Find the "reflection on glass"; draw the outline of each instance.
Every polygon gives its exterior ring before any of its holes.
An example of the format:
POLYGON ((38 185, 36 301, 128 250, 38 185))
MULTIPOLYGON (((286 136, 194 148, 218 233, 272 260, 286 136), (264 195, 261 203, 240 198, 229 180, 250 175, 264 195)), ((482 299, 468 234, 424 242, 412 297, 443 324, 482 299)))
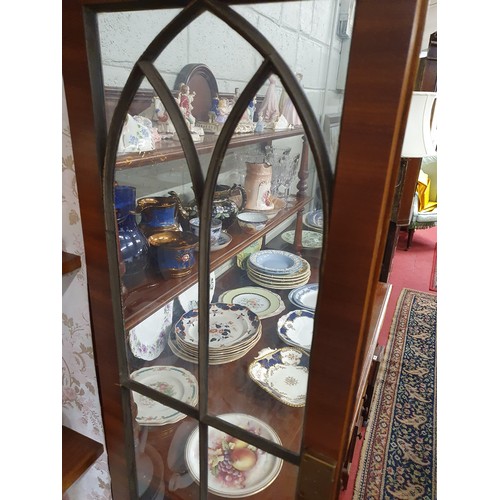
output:
MULTIPOLYGON (((186 463, 185 454, 186 441, 188 437, 197 426, 197 422, 183 415, 178 423, 167 425, 144 425, 137 422, 134 427, 135 454, 137 473, 137 483, 139 498, 144 499, 159 500, 173 495, 179 499, 187 499, 198 498, 198 487, 189 473, 186 463)), ((133 404, 132 413, 137 412, 133 404)), ((169 409, 165 409, 165 414, 169 409)))

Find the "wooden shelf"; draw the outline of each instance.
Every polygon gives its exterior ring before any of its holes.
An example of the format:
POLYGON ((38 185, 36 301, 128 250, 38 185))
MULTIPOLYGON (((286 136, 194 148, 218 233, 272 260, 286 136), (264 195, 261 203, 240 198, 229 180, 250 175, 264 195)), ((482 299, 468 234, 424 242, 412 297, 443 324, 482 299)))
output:
POLYGON ((103 445, 63 425, 62 428, 62 492, 64 493, 103 453, 104 449, 103 445))
POLYGON ((62 251, 62 275, 67 274, 71 272, 80 268, 81 266, 81 259, 79 255, 73 254, 68 252, 62 251))
MULTIPOLYGON (((181 159, 185 159, 185 154, 179 141, 171 140, 163 140, 160 144, 159 148, 152 151, 130 153, 118 155, 116 161, 116 170, 121 170, 138 167, 147 166, 158 163, 181 159)), ((261 133, 236 134, 233 136, 229 145, 229 149, 264 142, 270 142, 275 140, 298 136, 304 134, 303 128, 296 128, 277 132, 267 130, 261 133)), ((219 135, 209 134, 204 134, 202 142, 194 143, 198 154, 206 154, 212 152, 218 139, 219 135)))
MULTIPOLYGON (((157 275, 146 277, 143 283, 129 292, 125 298, 125 330, 131 329, 157 310, 164 304, 172 300, 181 293, 198 281, 198 267, 195 263, 192 273, 181 278, 174 278, 166 280, 157 275)), ((250 244, 263 237, 272 229, 302 209, 310 202, 311 198, 307 197, 296 201, 290 208, 283 209, 266 225, 265 229, 257 233, 250 235, 242 232, 236 222, 230 227, 228 232, 233 237, 230 246, 210 254, 210 271, 214 270, 246 248, 250 244)))

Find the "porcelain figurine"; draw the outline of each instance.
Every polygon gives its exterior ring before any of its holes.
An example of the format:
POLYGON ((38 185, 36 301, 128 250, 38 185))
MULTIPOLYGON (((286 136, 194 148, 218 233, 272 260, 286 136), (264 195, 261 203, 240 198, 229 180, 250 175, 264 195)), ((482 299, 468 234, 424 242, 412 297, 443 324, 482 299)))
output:
POLYGON ((124 153, 148 151, 154 150, 155 146, 152 131, 138 120, 128 113, 122 130, 118 146, 118 153, 124 153))
POLYGON ((278 79, 276 75, 271 75, 269 79, 269 86, 261 106, 259 113, 263 115, 264 121, 268 124, 272 124, 278 119, 279 115, 279 102, 278 100, 276 86, 278 79))
POLYGON ((171 138, 175 131, 172 123, 161 100, 158 96, 153 96, 150 106, 140 113, 140 115, 151 120, 153 126, 157 131, 161 138, 171 138))
MULTIPOLYGON (((302 124, 301 120, 290 98, 284 89, 280 99, 280 104, 279 108, 282 115, 285 117, 292 128, 301 126, 302 124)), ((301 73, 297 73, 296 76, 299 82, 301 82, 303 76, 301 73)))

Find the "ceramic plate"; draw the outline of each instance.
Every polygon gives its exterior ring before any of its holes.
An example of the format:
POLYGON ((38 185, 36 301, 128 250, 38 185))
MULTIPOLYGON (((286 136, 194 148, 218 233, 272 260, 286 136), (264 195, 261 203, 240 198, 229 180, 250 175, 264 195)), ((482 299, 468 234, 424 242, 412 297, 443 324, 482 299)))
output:
MULTIPOLYGON (((198 307, 198 284, 196 283, 187 290, 179 295, 178 299, 184 311, 187 312, 198 307)), ((209 297, 209 301, 212 300, 215 288, 216 282, 215 272, 212 272, 209 278, 210 282, 209 297)))
MULTIPOLYGON (((314 231, 310 231, 304 230, 302 233, 302 248, 309 248, 316 249, 322 247, 323 237, 322 233, 314 231)), ((291 231, 287 231, 281 234, 281 238, 286 242, 290 244, 294 244, 295 232, 296 231, 292 230, 291 231)))
MULTIPOLYGON (((162 393, 168 395, 193 406, 197 405, 198 399, 198 384, 196 379, 193 374, 182 368, 171 366, 155 366, 140 369, 130 374, 130 378, 162 393)), ((135 421, 142 425, 162 425, 177 422, 186 416, 173 409, 159 403, 138 393, 133 392, 133 398, 138 407, 138 413, 135 421)))
POLYGON ((298 256, 289 252, 278 250, 262 250, 249 256, 248 261, 248 266, 262 273, 277 275, 287 275, 295 273, 301 269, 302 265, 302 259, 298 256))
MULTIPOLYGON (((227 498, 243 498, 258 493, 270 485, 277 477, 282 467, 282 460, 272 455, 245 443, 238 441, 233 437, 209 426, 208 431, 208 458, 209 462, 208 483, 208 490, 215 495, 227 498)), ((280 445, 281 440, 275 431, 264 422, 252 416, 238 413, 218 415, 220 418, 246 430, 280 445)), ((186 444, 185 460, 188 469, 195 481, 199 482, 199 432, 197 427, 189 437, 186 444)))
POLYGON ((216 244, 212 245, 211 246, 211 251, 217 251, 222 249, 229 245, 231 243, 232 239, 231 235, 223 231, 222 231, 218 240, 216 244))
POLYGON ((281 402, 289 406, 297 407, 301 407, 305 406, 307 388, 309 357, 305 352, 300 349, 292 347, 261 351, 263 353, 251 363, 248 370, 250 378, 271 395, 281 402))
POLYGON ((243 287, 236 289, 227 291, 219 297, 219 302, 232 303, 245 306, 258 315, 261 320, 281 313, 286 306, 279 295, 261 287, 243 287))
MULTIPOLYGON (((210 325, 209 334, 209 349, 227 348, 248 340, 256 335, 260 328, 260 321, 257 315, 244 306, 233 304, 215 303, 210 305, 209 316, 210 325)), ((195 309, 183 314, 175 325, 174 329, 175 335, 179 343, 194 346, 198 346, 198 310, 195 309)))
POLYGON ((277 327, 279 337, 286 343, 290 345, 300 347, 308 351, 310 350, 312 340, 314 324, 314 312, 307 310, 294 310, 279 318, 277 327))
POLYGON ((289 293, 289 300, 295 305, 300 308, 306 309, 311 311, 315 310, 316 306, 318 290, 318 283, 311 283, 299 287, 293 290, 289 293))
POLYGON ((129 335, 129 342, 132 353, 136 357, 145 360, 154 360, 162 353, 166 345, 168 332, 172 324, 173 306, 173 302, 167 304, 130 330, 129 335))
POLYGON ((314 230, 318 231, 323 229, 323 211, 320 209, 314 210, 307 213, 303 216, 303 223, 308 227, 314 230))

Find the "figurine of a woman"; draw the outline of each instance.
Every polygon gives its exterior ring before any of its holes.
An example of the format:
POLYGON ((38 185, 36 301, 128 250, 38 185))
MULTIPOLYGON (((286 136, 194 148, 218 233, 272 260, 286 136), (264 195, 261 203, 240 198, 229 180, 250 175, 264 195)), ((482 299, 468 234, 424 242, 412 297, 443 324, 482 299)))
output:
POLYGON ((179 96, 179 106, 184 117, 190 129, 194 126, 196 120, 192 113, 193 108, 192 104, 195 94, 190 94, 189 90, 189 86, 183 83, 180 85, 179 96))
MULTIPOLYGON (((279 110, 280 108, 281 113, 286 119, 290 125, 294 127, 302 125, 301 120, 290 98, 284 89, 281 96, 279 110)), ((296 76, 299 82, 302 80, 302 74, 298 73, 297 72, 296 76)))
POLYGON ((259 111, 262 115, 265 122, 273 122, 277 120, 279 116, 279 105, 276 88, 276 84, 278 80, 277 75, 271 75, 269 79, 269 86, 259 111))

